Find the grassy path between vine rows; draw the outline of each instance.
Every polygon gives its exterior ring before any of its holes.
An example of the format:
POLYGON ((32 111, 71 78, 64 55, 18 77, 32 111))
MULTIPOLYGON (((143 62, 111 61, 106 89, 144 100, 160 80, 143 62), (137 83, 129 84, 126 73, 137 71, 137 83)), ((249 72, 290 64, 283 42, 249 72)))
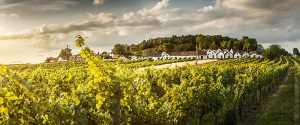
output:
POLYGON ((297 108, 295 104, 299 103, 299 98, 295 99, 296 93, 299 93, 299 86, 295 84, 295 73, 294 68, 290 68, 288 72, 287 80, 284 83, 279 86, 279 91, 273 94, 265 109, 259 117, 257 122, 255 123, 258 125, 289 125, 298 124, 297 121, 293 121, 295 120, 295 114, 297 114, 298 116, 299 111, 295 112, 296 107, 297 108))
POLYGON ((299 125, 300 124, 299 119, 299 79, 298 81, 296 74, 295 76, 295 104, 294 119, 294 125, 299 125))

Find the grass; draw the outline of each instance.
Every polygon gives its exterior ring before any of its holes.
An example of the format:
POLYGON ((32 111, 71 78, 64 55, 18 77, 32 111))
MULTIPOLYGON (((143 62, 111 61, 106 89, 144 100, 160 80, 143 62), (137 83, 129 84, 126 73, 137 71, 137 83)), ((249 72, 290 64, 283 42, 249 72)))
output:
POLYGON ((293 117, 294 115, 294 94, 295 76, 294 69, 290 69, 289 72, 288 77, 284 84, 280 85, 279 90, 279 92, 274 95, 274 98, 270 105, 268 107, 260 117, 257 123, 257 125, 293 125, 294 123, 293 117))

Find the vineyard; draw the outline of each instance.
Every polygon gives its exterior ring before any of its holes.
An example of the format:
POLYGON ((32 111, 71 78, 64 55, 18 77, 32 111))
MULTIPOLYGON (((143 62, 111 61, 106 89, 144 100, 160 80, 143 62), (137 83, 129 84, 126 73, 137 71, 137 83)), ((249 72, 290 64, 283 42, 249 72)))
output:
POLYGON ((170 63, 175 61, 145 62, 119 63, 112 63, 102 62, 100 58, 92 56, 90 49, 84 45, 84 40, 78 39, 75 44, 82 49, 80 53, 86 62, 74 63, 65 62, 41 65, 7 66, 1 66, 0 71, 1 76, 0 97, 0 124, 81 124, 79 125, 112 124, 116 125, 123 124, 130 124, 134 125, 155 124, 169 125, 180 124, 236 124, 236 122, 245 118, 249 110, 272 92, 272 89, 279 85, 286 75, 290 66, 294 64, 298 79, 300 79, 300 60, 292 58, 282 57, 276 60, 252 59, 239 59, 220 61, 204 65, 157 69, 153 68, 148 68, 142 71, 136 69, 142 67, 170 63))
MULTIPOLYGON (((86 68, 87 67, 85 62, 77 62, 70 61, 66 62, 56 62, 52 63, 36 64, 18 65, 9 65, 8 68, 15 71, 20 72, 26 72, 35 70, 39 68, 45 69, 49 69, 53 70, 53 69, 57 70, 62 69, 73 69, 82 70, 86 68)), ((183 60, 166 60, 150 61, 146 60, 146 61, 141 60, 123 61, 125 62, 121 61, 108 62, 110 61, 100 63, 104 63, 108 65, 115 66, 117 65, 121 67, 134 68, 138 68, 147 67, 155 65, 160 65, 173 63, 180 62, 188 61, 191 59, 185 59, 183 60)))

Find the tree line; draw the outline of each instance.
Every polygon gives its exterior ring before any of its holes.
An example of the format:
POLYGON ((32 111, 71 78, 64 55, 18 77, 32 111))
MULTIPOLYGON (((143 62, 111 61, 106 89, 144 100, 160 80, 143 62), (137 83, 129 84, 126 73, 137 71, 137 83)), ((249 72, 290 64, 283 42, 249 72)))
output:
POLYGON ((263 57, 270 59, 275 59, 280 57, 281 56, 291 56, 291 54, 289 53, 279 45, 270 45, 270 47, 263 52, 263 57))
POLYGON ((196 46, 198 50, 215 49, 232 49, 241 51, 245 51, 249 52, 254 51, 260 52, 259 53, 263 51, 263 47, 259 44, 257 43, 256 39, 250 38, 246 36, 245 36, 241 39, 231 38, 227 36, 217 35, 203 35, 199 34, 201 35, 186 35, 178 36, 174 35, 171 37, 166 37, 152 38, 148 40, 144 40, 140 43, 136 44, 115 44, 112 50, 113 53, 123 55, 134 55, 139 56, 151 53, 166 52, 192 51, 196 51, 196 46))

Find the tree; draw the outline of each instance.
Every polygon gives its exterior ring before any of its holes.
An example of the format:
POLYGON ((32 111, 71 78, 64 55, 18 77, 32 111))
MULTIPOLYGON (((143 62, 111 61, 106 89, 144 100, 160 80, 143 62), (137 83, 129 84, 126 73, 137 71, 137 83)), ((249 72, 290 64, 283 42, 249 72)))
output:
POLYGON ((44 63, 48 63, 52 61, 55 61, 56 63, 57 59, 58 58, 49 57, 45 59, 47 60, 44 61, 44 63))
POLYGON ((248 52, 253 51, 257 49, 257 41, 255 39, 251 39, 247 37, 243 37, 242 41, 243 45, 243 50, 248 52))
POLYGON ((117 54, 127 55, 131 55, 140 56, 146 53, 153 53, 167 51, 165 52, 191 51, 195 51, 197 46, 197 49, 201 50, 210 49, 216 49, 220 48, 225 49, 231 49, 238 50, 253 51, 257 50, 258 45, 256 40, 248 37, 244 37, 240 39, 232 38, 226 36, 224 37, 220 35, 204 35, 198 34, 200 35, 188 35, 176 36, 174 35, 170 37, 165 37, 151 38, 147 40, 143 40, 141 43, 137 44, 116 44, 114 47, 113 52, 117 54))
POLYGON ((47 59, 46 57, 46 61, 45 59, 44 63, 49 63, 51 59, 49 56, 47 59))
POLYGON ((109 54, 105 51, 104 51, 100 54, 109 54))
POLYGON ((203 50, 204 49, 204 45, 205 41, 203 36, 201 35, 200 35, 196 37, 196 43, 197 45, 199 50, 203 50))
POLYGON ((121 44, 115 44, 113 49, 112 52, 116 54, 122 55, 126 53, 126 49, 125 45, 121 44))
POLYGON ((300 54, 298 49, 296 48, 293 49, 293 54, 299 56, 300 54))
POLYGON ((242 50, 243 47, 240 41, 235 41, 233 44, 233 49, 236 50, 242 50))
POLYGON ((263 56, 266 58, 271 59, 275 59, 280 57, 281 56, 286 56, 290 54, 284 49, 280 47, 282 46, 278 45, 271 45, 270 47, 263 52, 263 56))
POLYGON ((217 49, 217 47, 216 42, 212 42, 209 47, 211 49, 217 49))
POLYGON ((221 49, 228 49, 227 46, 228 42, 226 41, 222 41, 221 44, 221 49))
POLYGON ((158 49, 159 52, 172 52, 174 47, 173 44, 169 43, 165 43, 161 45, 160 45, 158 49))
POLYGON ((139 55, 140 50, 138 46, 139 45, 131 44, 130 47, 130 53, 132 53, 134 55, 139 55))
POLYGON ((229 40, 226 48, 229 49, 233 49, 234 42, 235 41, 231 40, 230 41, 229 40))
POLYGON ((263 57, 267 58, 268 59, 274 59, 279 57, 280 55, 276 53, 277 52, 271 49, 266 49, 263 53, 263 57))
POLYGON ((256 52, 259 54, 263 53, 264 49, 262 45, 260 44, 258 44, 257 47, 256 52))

